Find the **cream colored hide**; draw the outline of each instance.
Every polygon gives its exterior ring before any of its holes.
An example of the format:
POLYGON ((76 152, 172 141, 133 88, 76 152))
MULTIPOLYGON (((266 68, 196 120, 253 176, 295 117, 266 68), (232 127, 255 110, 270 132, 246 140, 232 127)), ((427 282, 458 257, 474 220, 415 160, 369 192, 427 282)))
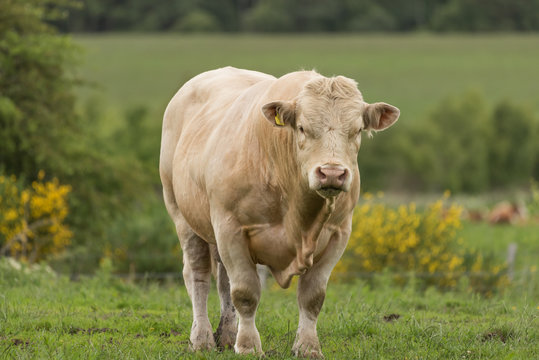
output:
POLYGON ((160 170, 166 207, 175 224, 183 252, 183 275, 193 308, 193 320, 190 339, 193 350, 232 347, 240 354, 262 353, 260 337, 254 322, 261 290, 256 264, 266 264, 280 286, 286 289, 294 275, 299 275, 298 286, 299 324, 293 350, 297 356, 323 357, 316 331, 317 318, 323 303, 329 275, 344 251, 351 229, 352 211, 358 199, 360 183, 357 161, 362 132, 388 128, 398 119, 399 109, 384 103, 366 104, 355 82, 342 76, 327 78, 313 71, 294 72, 277 79, 262 73, 227 67, 198 75, 183 86, 169 103, 164 116, 160 161, 160 170), (212 260, 216 265, 218 290, 221 302, 221 320, 214 338, 207 314, 207 297, 209 292, 212 260))

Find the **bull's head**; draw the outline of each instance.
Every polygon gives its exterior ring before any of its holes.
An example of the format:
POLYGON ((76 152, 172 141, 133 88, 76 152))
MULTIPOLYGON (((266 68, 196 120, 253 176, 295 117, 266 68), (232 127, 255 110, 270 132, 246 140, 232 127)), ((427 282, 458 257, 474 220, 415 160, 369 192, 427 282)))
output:
POLYGON ((386 129, 398 119, 400 112, 398 108, 385 103, 366 104, 354 80, 339 76, 331 78, 319 77, 308 82, 294 101, 274 101, 263 106, 262 111, 267 119, 276 126, 290 129, 294 135, 297 160, 301 170, 301 174, 308 184, 309 188, 325 198, 336 196, 342 191, 348 191, 357 172, 357 157, 361 142, 361 132, 380 131, 386 129))

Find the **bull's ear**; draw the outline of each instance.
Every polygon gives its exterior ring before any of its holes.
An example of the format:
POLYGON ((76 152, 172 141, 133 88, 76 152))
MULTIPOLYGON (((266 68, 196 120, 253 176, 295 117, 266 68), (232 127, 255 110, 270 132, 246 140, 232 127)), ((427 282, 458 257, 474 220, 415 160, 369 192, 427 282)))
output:
POLYGON ((371 130, 380 131, 385 129, 389 127, 395 123, 399 117, 400 113, 399 109, 391 105, 381 102, 376 102, 378 103, 368 104, 366 108, 363 116, 364 126, 365 130, 371 130))
POLYGON ((271 122, 274 126, 278 126, 283 127, 286 125, 293 126, 295 122, 295 102, 287 101, 275 101, 265 104, 262 108, 262 112, 267 120, 271 122))

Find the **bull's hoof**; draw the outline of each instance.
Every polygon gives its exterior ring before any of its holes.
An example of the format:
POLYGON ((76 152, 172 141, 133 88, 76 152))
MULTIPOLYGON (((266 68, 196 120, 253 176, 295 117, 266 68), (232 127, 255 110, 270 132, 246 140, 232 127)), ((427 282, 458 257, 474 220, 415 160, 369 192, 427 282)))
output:
POLYGON ((301 358, 314 359, 325 359, 322 353, 318 342, 314 343, 305 343, 297 343, 293 345, 292 351, 294 355, 301 358))
POLYGON ((189 347, 191 351, 210 350, 216 348, 216 344, 211 329, 211 327, 207 326, 194 326, 191 332, 190 341, 190 347, 189 347))
POLYGON ((234 347, 236 354, 243 355, 256 355, 261 357, 265 357, 264 352, 260 349, 253 347, 249 347, 239 346, 235 345, 234 347))
POLYGON ((229 327, 221 327, 221 323, 215 332, 214 337, 215 341, 219 350, 229 349, 233 349, 236 341, 237 327, 234 325, 233 327, 227 326, 229 327))
POLYGON ((257 332, 252 334, 238 334, 234 348, 235 352, 238 354, 253 354, 261 356, 265 355, 264 354, 261 347, 261 343, 260 338, 257 332))

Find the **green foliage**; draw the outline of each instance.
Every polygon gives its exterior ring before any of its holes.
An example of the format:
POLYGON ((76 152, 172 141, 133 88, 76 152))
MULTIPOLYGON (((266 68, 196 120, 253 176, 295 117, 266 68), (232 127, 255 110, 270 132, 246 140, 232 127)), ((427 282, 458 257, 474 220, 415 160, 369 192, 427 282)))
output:
POLYGON ((464 0, 450 0, 441 5, 433 16, 431 26, 434 30, 443 31, 470 31, 474 32, 481 31, 525 31, 536 30, 539 25, 539 1, 517 0, 513 1, 503 0, 484 1, 464 0))
POLYGON ((136 272, 138 274, 152 273, 165 274, 169 273, 179 274, 181 270, 181 248, 173 224, 163 204, 161 197, 151 196, 144 203, 139 205, 136 210, 127 213, 111 223, 107 231, 108 242, 104 252, 100 255, 111 260, 117 273, 127 274, 136 272))
POLYGON ((218 29, 226 31, 293 32, 376 31, 407 31, 418 30, 453 31, 535 31, 539 29, 539 0, 501 0, 485 1, 463 0, 421 0, 405 1, 383 0, 336 0, 332 1, 318 0, 189 0, 171 2, 166 0, 127 0, 121 1, 95 0, 87 2, 81 11, 73 12, 68 20, 61 24, 63 29, 71 31, 91 31, 162 30, 179 29, 185 31, 205 31, 218 29), (182 19, 180 27, 174 19, 182 19))
POLYGON ((495 105, 493 110, 487 109, 483 97, 475 93, 467 93, 458 98, 449 99, 441 103, 431 116, 429 123, 423 126, 434 125, 438 132, 435 136, 427 138, 431 145, 434 162, 431 168, 438 175, 433 175, 433 184, 456 191, 476 192, 494 188, 525 184, 534 176, 533 171, 538 159, 539 149, 534 139, 538 123, 532 112, 524 107, 503 101, 495 105))
POLYGON ((531 184, 531 198, 530 202, 527 206, 529 211, 531 215, 535 216, 539 216, 539 183, 532 179, 531 184))
POLYGON ((537 139, 539 122, 535 119, 531 110, 507 101, 502 101, 496 105, 491 116, 489 143, 489 166, 490 180, 492 187, 501 186, 513 183, 518 183, 523 184, 527 182, 534 176, 538 176, 539 174, 534 173, 534 166, 539 163, 539 146, 537 139))
POLYGON ((476 92, 467 92, 461 95, 445 98, 438 104, 427 118, 406 126, 392 128, 385 134, 375 135, 375 141, 361 150, 358 157, 360 169, 364 174, 368 174, 363 185, 368 189, 392 188, 401 190, 432 191, 442 191, 448 189, 454 192, 476 193, 499 188, 524 185, 534 176, 539 162, 539 148, 535 140, 539 123, 533 112, 524 106, 502 101, 496 104, 490 109, 482 95, 476 92), (380 177, 383 173, 388 177, 380 177))
POLYGON ((63 145, 69 136, 80 131, 74 110, 74 96, 72 92, 74 81, 67 70, 73 65, 74 55, 78 48, 72 44, 67 37, 54 34, 53 30, 40 19, 47 14, 46 7, 52 6, 57 2, 25 1, 14 3, 8 2, 3 9, 2 16, 17 19, 8 27, 0 27, 0 122, 2 130, 0 145, 0 163, 6 172, 17 174, 28 174, 40 168, 47 169, 45 162, 59 164, 63 155, 63 145), (52 144, 60 144, 60 146, 49 146, 52 144))
POLYGON ((438 105, 432 114, 421 126, 426 127, 432 127, 433 131, 421 134, 432 147, 429 152, 433 154, 434 163, 429 164, 433 173, 430 185, 434 185, 444 189, 473 192, 486 189, 489 183, 488 172, 488 146, 497 146, 489 141, 489 134, 488 117, 486 105, 481 95, 477 93, 470 92, 457 97, 447 98, 438 105))
POLYGON ((116 134, 119 140, 106 136, 101 132, 99 111, 91 108, 81 114, 75 110, 75 86, 78 82, 72 74, 75 63, 74 59, 79 50, 67 36, 57 34, 45 21, 56 18, 69 2, 61 0, 41 1, 27 0, 19 2, 5 1, 1 3, 2 16, 10 19, 9 26, 0 26, 0 129, 0 172, 17 175, 26 186, 37 178, 39 169, 73 187, 69 201, 70 215, 65 219, 73 233, 72 246, 56 260, 70 265, 70 271, 87 273, 96 266, 110 240, 109 236, 114 221, 124 221, 127 214, 134 215, 145 202, 144 194, 151 194, 152 200, 158 196, 151 179, 156 182, 158 147, 152 138, 153 149, 143 148, 147 142, 129 137, 129 127, 133 126, 133 135, 147 140, 139 120, 144 114, 135 112, 128 114, 124 132, 116 134), (153 161, 150 172, 145 163, 153 161), (120 154, 119 149, 126 153, 120 154))
POLYGON ((388 31, 395 30, 397 24, 392 14, 382 6, 378 5, 376 2, 364 1, 349 1, 348 8, 346 12, 348 18, 346 21, 346 26, 344 30, 353 32, 372 31, 388 31))
POLYGON ((213 32, 219 30, 218 20, 211 14, 206 11, 198 9, 195 9, 190 12, 184 16, 174 28, 176 30, 187 32, 213 32))
POLYGON ((294 20, 289 8, 290 3, 285 0, 274 1, 268 0, 261 0, 258 4, 247 12, 244 18, 245 27, 250 31, 263 32, 291 32, 294 28, 294 20))

